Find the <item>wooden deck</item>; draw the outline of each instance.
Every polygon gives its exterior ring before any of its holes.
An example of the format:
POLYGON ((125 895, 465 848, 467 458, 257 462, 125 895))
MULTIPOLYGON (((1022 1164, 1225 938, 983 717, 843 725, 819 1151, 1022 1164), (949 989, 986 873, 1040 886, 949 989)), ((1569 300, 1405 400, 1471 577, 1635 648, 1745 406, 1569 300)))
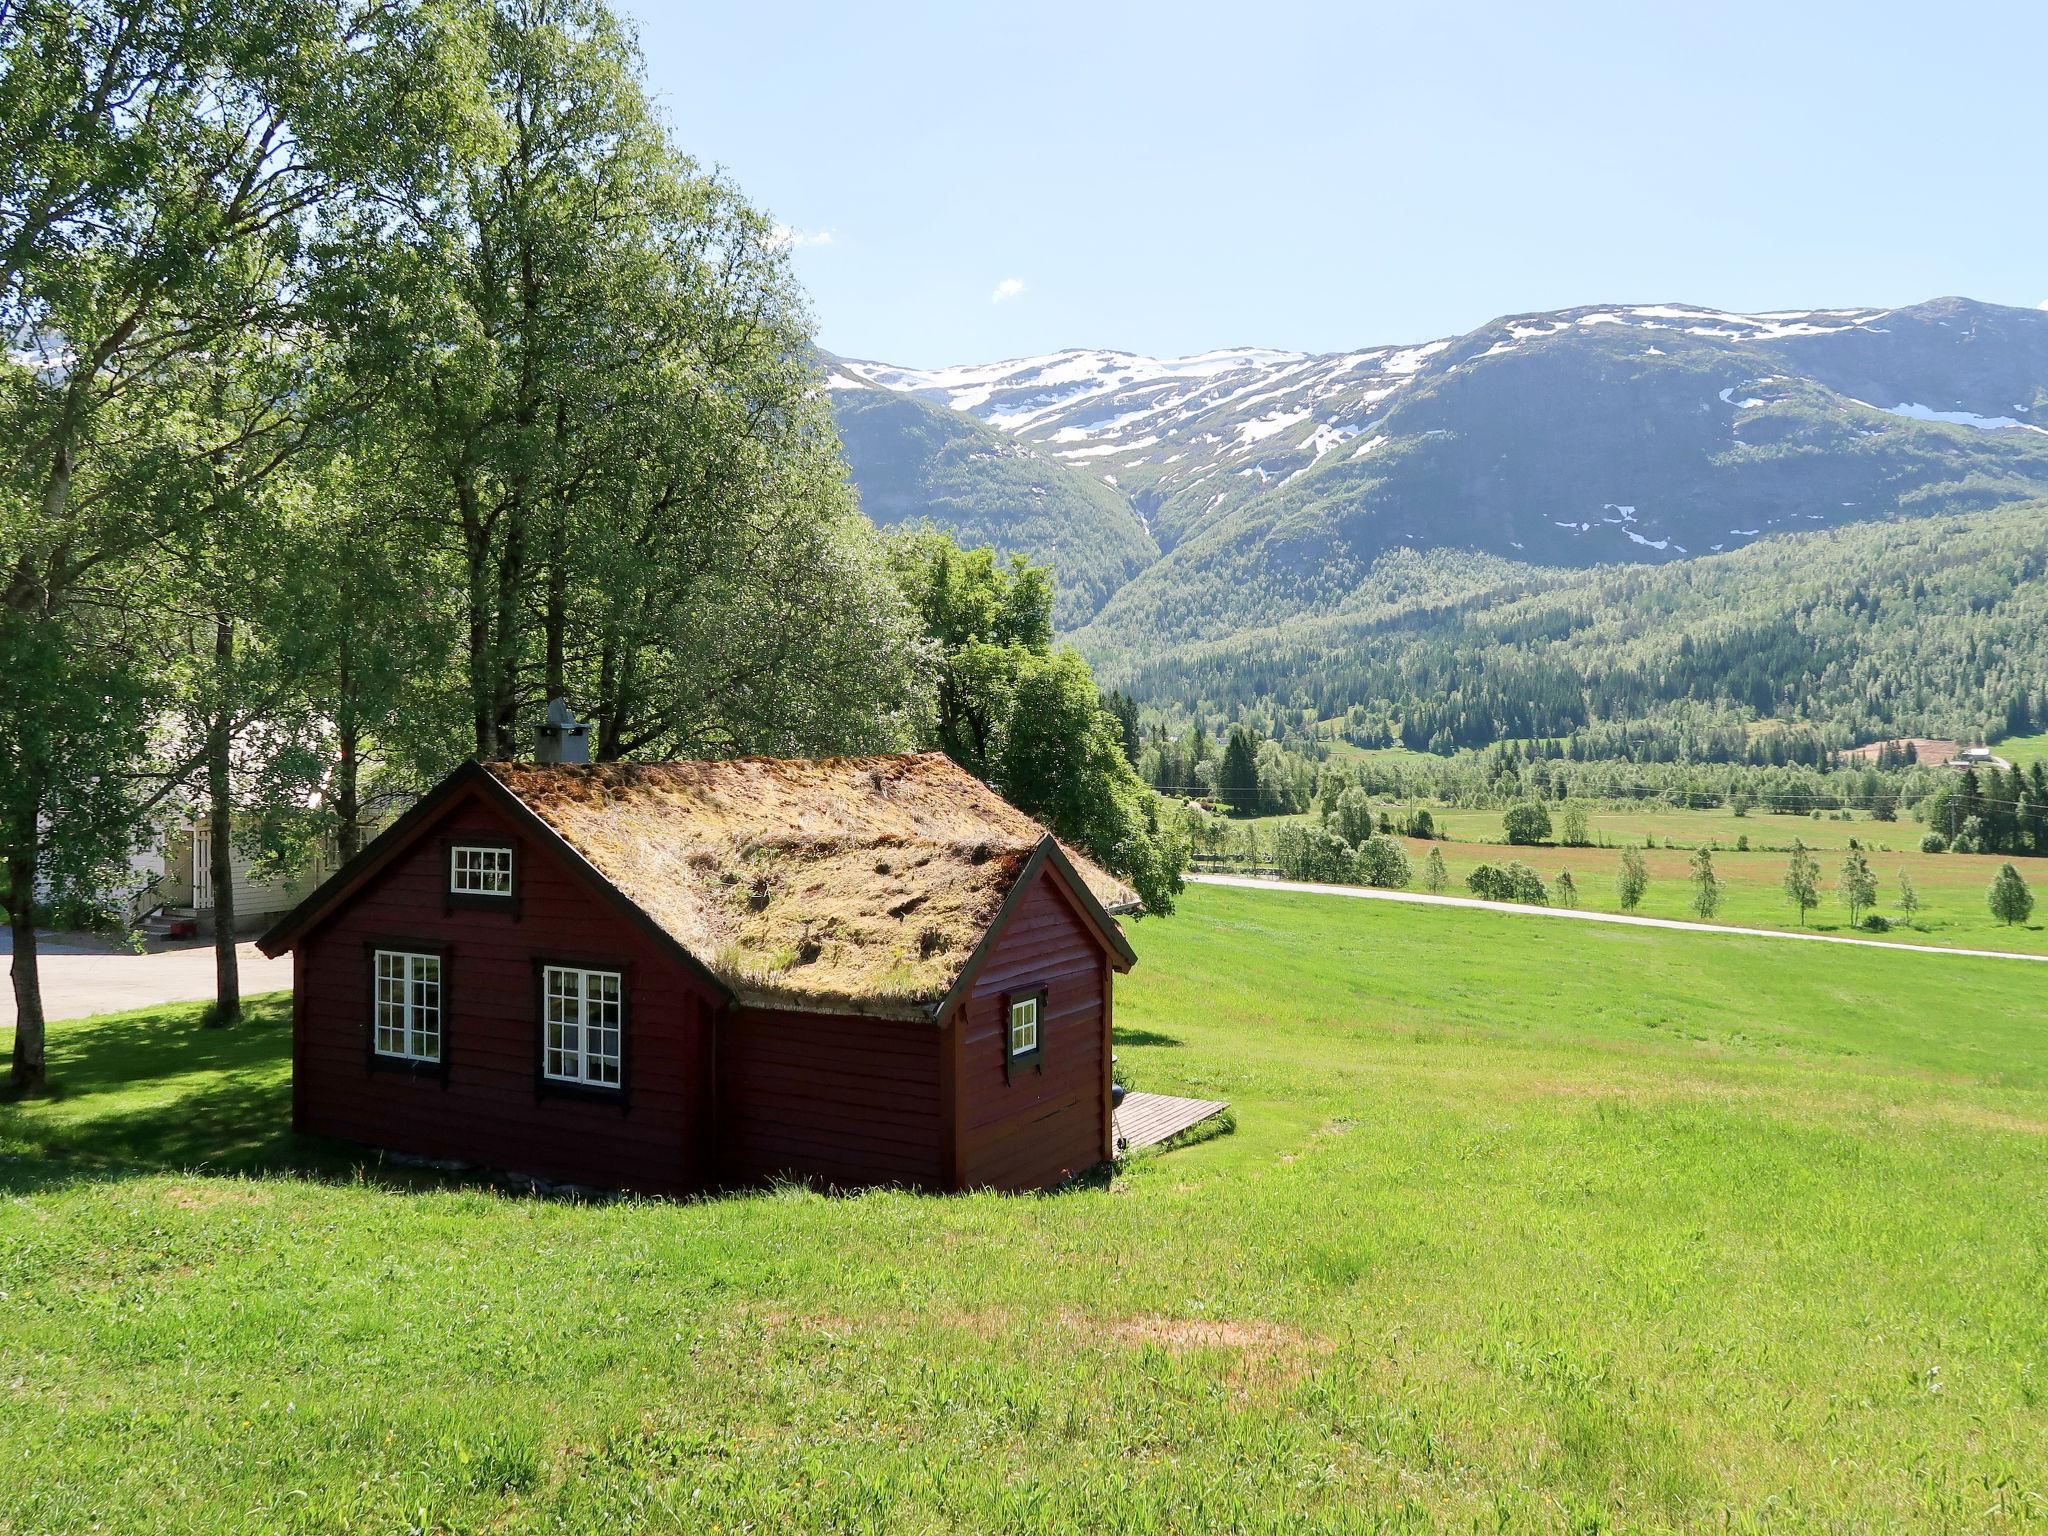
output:
POLYGON ((1127 1094, 1115 1115, 1116 1138, 1122 1146, 1133 1151, 1163 1142, 1227 1109, 1227 1102, 1183 1098, 1134 1091, 1127 1094))

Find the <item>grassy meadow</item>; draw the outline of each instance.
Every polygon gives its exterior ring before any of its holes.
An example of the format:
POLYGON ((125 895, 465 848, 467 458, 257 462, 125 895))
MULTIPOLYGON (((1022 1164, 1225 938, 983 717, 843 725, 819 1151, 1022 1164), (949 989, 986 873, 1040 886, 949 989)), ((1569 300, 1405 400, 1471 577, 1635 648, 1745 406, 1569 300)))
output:
MULTIPOLYGON (((1708 811, 1600 806, 1588 813, 1594 847, 1507 846, 1498 810, 1431 809, 1441 836, 1436 842, 1404 839, 1414 874, 1410 889, 1422 890, 1422 864, 1433 847, 1443 853, 1450 882, 1445 894, 1466 895, 1465 876, 1477 865, 1519 859, 1553 885, 1561 869, 1573 873, 1580 910, 1619 912, 1615 883, 1623 845, 1634 846, 1643 858, 1652 883, 1637 912, 1654 917, 1694 920, 1689 863, 1693 848, 1709 845, 1724 894, 1714 921, 1738 926, 1791 930, 1803 925, 1781 889, 1793 839, 1804 840, 1819 864, 1821 904, 1805 916, 1808 931, 1976 949, 2048 953, 2048 858, 1998 855, 1926 854, 1918 850, 1924 827, 1908 821, 1837 820, 1708 811), (1835 885, 1851 838, 1864 849, 1879 884, 1876 912, 1893 925, 1885 934, 1851 929, 1835 885), (2037 896, 2036 912, 2027 924, 2006 926, 1991 916, 1987 888, 2008 857, 2037 896), (1899 906, 1901 871, 1913 882, 1921 906, 1909 916, 1899 906), (1746 835, 1752 849, 1737 852, 1735 842, 1746 835)), ((1268 832, 1311 815, 1261 817, 1255 824, 1268 832)))
POLYGON ((190 1006, 54 1027, 55 1098, 0 1109, 0 1532, 807 1531, 891 1532, 1818 1531, 2037 1530, 2048 1517, 2048 1044, 2031 964, 1532 921, 1504 914, 1198 887, 1177 916, 1136 926, 1140 965, 1118 990, 1118 1053, 1140 1086, 1230 1098, 1238 1131, 1045 1197, 770 1192, 681 1203, 568 1204, 403 1176, 288 1135, 288 1013, 272 1000, 242 1029, 205 1031, 190 1006))

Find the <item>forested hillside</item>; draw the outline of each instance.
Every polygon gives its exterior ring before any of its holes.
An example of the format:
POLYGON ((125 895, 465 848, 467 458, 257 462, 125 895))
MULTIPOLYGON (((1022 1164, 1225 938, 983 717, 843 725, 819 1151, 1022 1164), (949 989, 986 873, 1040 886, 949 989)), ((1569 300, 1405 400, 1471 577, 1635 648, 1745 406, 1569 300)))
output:
POLYGON ((1676 755, 1716 759, 1745 754, 1755 721, 1811 722, 1832 745, 1909 733, 1979 740, 2048 726, 2048 502, 1991 511, 1781 536, 1726 554, 1663 566, 1608 566, 1585 571, 1534 568, 1449 552, 1397 555, 1375 570, 1373 603, 1334 617, 1292 621, 1197 646, 1099 655, 1102 676, 1147 700, 1198 700, 1233 715, 1256 708, 1299 710, 1319 719, 1344 717, 1356 739, 1446 750, 1506 739, 1579 735, 1598 748, 1633 732, 1671 735, 1676 755))
POLYGON ((967 416, 881 389, 849 386, 844 375, 836 375, 832 398, 839 434, 869 518, 883 526, 925 522, 955 534, 964 545, 993 547, 1005 554, 1022 552, 1052 566, 1056 579, 1055 620, 1065 629, 1084 623, 1112 593, 1159 556, 1158 546, 1126 500, 1098 477, 1066 465, 967 416))
POLYGON ((1502 318, 1461 337, 1317 356, 1246 348, 1167 360, 1086 349, 992 364, 923 370, 837 358, 831 392, 865 507, 885 523, 920 515, 1062 564, 1062 624, 1108 679, 1152 702, 1359 715, 1364 738, 1396 729, 1412 745, 1464 746, 1511 736, 1604 732, 1683 715, 1725 755, 1754 720, 1810 722, 1843 739, 1906 729, 1995 737, 2041 718, 2034 527, 2048 492, 2048 313, 1943 298, 1902 308, 1736 314, 1681 304, 1590 307, 1502 318), (1059 496, 1033 465, 1065 466, 1087 489, 1059 496), (1913 530, 1914 519, 1988 517, 1913 530), (1142 546, 1124 512, 1146 518, 1142 546))

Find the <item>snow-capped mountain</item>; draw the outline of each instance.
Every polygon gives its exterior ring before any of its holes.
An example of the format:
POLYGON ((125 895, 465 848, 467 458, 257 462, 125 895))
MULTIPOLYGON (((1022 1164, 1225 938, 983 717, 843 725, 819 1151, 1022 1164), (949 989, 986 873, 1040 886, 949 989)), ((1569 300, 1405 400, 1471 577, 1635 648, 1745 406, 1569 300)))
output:
MULTIPOLYGON (((879 389, 973 418, 1039 458, 1096 479, 1132 507, 1163 554, 1108 597, 1087 639, 1133 623, 1154 639, 1193 638, 1342 604, 1380 551, 1451 546, 1552 566, 1684 558, 1736 547, 1774 532, 2019 499, 2048 493, 2048 313, 1949 299, 1895 309, 1854 308, 1739 314, 1679 303, 1587 307, 1501 318, 1462 336, 1317 355, 1247 347, 1167 359, 1096 350, 934 370, 832 358, 827 376, 837 403, 879 389)), ((883 492, 854 465, 865 493, 883 492)))

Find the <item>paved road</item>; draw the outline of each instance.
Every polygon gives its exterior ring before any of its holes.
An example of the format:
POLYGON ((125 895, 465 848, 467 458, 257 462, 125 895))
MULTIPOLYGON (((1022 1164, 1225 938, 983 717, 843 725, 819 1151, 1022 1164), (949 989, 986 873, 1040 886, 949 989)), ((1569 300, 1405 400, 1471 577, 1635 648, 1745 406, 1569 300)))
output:
POLYGON ((1251 889, 1278 890, 1376 900, 1469 908, 1508 914, 1775 939, 1825 943, 1978 958, 1993 958, 2048 963, 2048 955, 1915 944, 1790 930, 1760 929, 1682 920, 1487 901, 1470 897, 1442 896, 1404 891, 1219 874, 1190 874, 1190 882, 1251 889))
MULTIPOLYGON (((59 1020, 145 1007, 167 1002, 208 999, 214 995, 214 957, 210 945, 185 946, 144 954, 94 950, 91 943, 54 935, 48 947, 39 946, 39 967, 47 1019, 59 1020)), ((237 946, 244 995, 289 989, 292 980, 290 956, 274 961, 261 956, 250 942, 237 946)), ((13 1026, 15 1011, 11 985, 0 985, 0 1029, 13 1026)), ((0 933, 0 958, 12 951, 0 933)))

